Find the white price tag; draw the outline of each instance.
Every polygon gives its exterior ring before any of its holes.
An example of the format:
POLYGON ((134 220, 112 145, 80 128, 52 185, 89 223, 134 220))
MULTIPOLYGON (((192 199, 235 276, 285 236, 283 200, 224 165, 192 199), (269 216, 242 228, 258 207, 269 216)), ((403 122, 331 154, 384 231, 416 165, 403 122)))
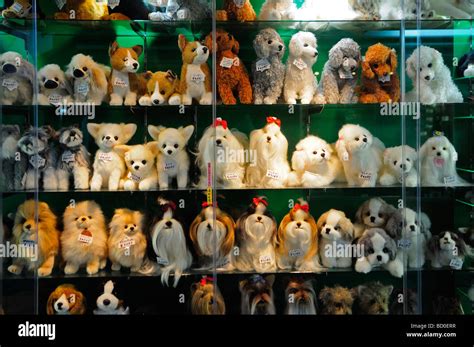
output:
POLYGON ((116 77, 114 80, 114 86, 116 86, 122 88, 126 88, 128 86, 127 82, 120 78, 116 77))
POLYGON ((269 255, 263 255, 259 257, 259 260, 260 264, 270 264, 272 260, 271 256, 269 255))
POLYGON ((175 169, 176 165, 177 164, 173 161, 165 161, 164 166, 164 170, 166 171, 175 169))
POLYGON ((141 177, 131 172, 129 172, 127 176, 127 178, 128 178, 133 181, 137 183, 141 181, 141 177))
POLYGON ((398 243, 398 248, 405 249, 409 249, 411 245, 411 240, 405 238, 401 238, 403 239, 398 240, 397 245, 398 243))
POLYGON ((443 178, 443 179, 445 185, 450 185, 454 184, 456 180, 454 176, 447 176, 443 178))
POLYGON ((9 90, 10 91, 16 90, 18 87, 18 82, 16 80, 12 79, 4 79, 2 82, 2 86, 9 90))
POLYGON ((169 261, 166 259, 162 258, 158 256, 156 258, 157 263, 161 265, 164 265, 165 266, 169 264, 169 261))
POLYGON ((197 83, 201 83, 205 81, 205 75, 202 73, 196 73, 192 75, 191 80, 192 82, 197 83))
POLYGON ((266 71, 266 70, 270 69, 271 65, 269 61, 265 58, 261 58, 263 59, 258 60, 256 64, 256 71, 261 72, 266 71))
POLYGON ((89 90, 89 84, 85 81, 80 81, 75 83, 75 89, 77 93, 82 95, 85 96, 88 94, 89 90))
POLYGON ((300 58, 294 60, 293 65, 295 65, 299 70, 303 70, 303 69, 307 68, 307 64, 300 58))
POLYGON ((112 161, 113 158, 112 157, 111 153, 109 153, 101 152, 103 153, 99 153, 99 160, 104 162, 111 161, 112 161))
POLYGON ((359 177, 359 178, 363 180, 370 181, 372 178, 372 173, 368 172, 360 172, 359 177))
POLYGON ((63 153, 61 158, 63 162, 67 163, 74 162, 75 160, 75 154, 72 152, 68 150, 63 153))
POLYGON ((462 269, 463 264, 463 260, 461 258, 457 257, 451 260, 449 266, 454 269, 458 270, 462 269))
POLYGON ((118 245, 119 249, 129 248, 134 245, 135 245, 135 239, 128 237, 124 237, 123 239, 119 241, 118 245))
POLYGON ((228 172, 224 174, 224 178, 227 180, 237 180, 239 177, 239 175, 233 172, 228 172))
POLYGON ((29 162, 35 169, 39 169, 45 166, 46 160, 46 159, 37 154, 30 156, 29 162))
POLYGON ((220 66, 228 69, 232 67, 233 66, 239 66, 240 64, 239 58, 238 57, 234 58, 223 57, 220 63, 220 66))
POLYGON ((64 6, 66 4, 67 0, 55 0, 57 7, 61 10, 64 6))
POLYGON ((302 256, 302 250, 300 249, 292 249, 291 251, 290 249, 288 253, 290 257, 297 257, 302 256))
POLYGON ((87 230, 83 230, 85 231, 82 231, 78 238, 78 241, 85 244, 92 244, 93 240, 93 237, 91 232, 87 230))
POLYGON ((22 246, 28 248, 34 248, 36 245, 36 241, 27 239, 23 239, 25 240, 22 240, 22 246))
POLYGON ((266 175, 266 177, 276 180, 279 180, 280 178, 279 172, 275 170, 267 170, 266 175))
POLYGON ((119 6, 120 2, 120 0, 108 0, 108 6, 112 9, 113 9, 118 6, 119 6))
POLYGON ((174 0, 170 0, 166 9, 166 11, 167 13, 172 15, 176 13, 178 11, 179 7, 179 6, 174 0))
POLYGON ((52 94, 48 96, 48 100, 50 104, 55 105, 61 104, 63 100, 63 96, 58 94, 52 94))

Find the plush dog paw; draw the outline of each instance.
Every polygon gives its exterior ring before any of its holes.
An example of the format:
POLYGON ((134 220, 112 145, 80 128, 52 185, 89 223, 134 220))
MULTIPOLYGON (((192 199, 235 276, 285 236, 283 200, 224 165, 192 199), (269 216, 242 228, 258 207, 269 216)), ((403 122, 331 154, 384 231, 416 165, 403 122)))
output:
POLYGON ((171 96, 168 101, 169 105, 180 105, 181 103, 181 97, 178 95, 173 95, 175 96, 171 96))
POLYGON ((265 97, 263 100, 264 104, 268 105, 272 105, 276 103, 278 101, 275 98, 271 97, 265 97))
POLYGON ((380 184, 384 186, 388 186, 393 185, 396 183, 395 179, 392 175, 386 174, 384 174, 380 177, 379 182, 380 184))
POLYGON ((124 105, 129 106, 134 106, 138 103, 137 102, 136 94, 131 95, 127 96, 124 102, 124 105))
POLYGON ((90 275, 96 274, 99 270, 99 264, 97 263, 91 263, 93 264, 88 264, 86 268, 87 273, 90 275))
POLYGON ((111 266, 112 271, 120 271, 121 267, 121 265, 117 263, 113 263, 111 266))
POLYGON ((116 94, 111 94, 110 99, 109 105, 110 104, 112 106, 121 106, 123 103, 123 98, 116 94))
POLYGON ((399 261, 395 260, 390 262, 387 264, 387 270, 394 276, 399 278, 403 276, 404 269, 403 268, 403 263, 399 261))
POLYGON ((145 181, 141 181, 139 184, 139 190, 142 191, 147 191, 151 189, 152 187, 150 183, 150 182, 145 181))
POLYGON ((124 186, 124 190, 131 191, 135 190, 135 183, 133 181, 129 180, 127 180, 126 182, 125 180, 124 186))
POLYGON ((363 273, 369 273, 372 269, 372 267, 369 262, 362 258, 359 258, 356 262, 355 266, 355 270, 358 272, 363 273))
POLYGON ((52 268, 50 267, 40 267, 38 270, 38 276, 41 277, 49 276, 52 272, 52 268))
POLYGON ((78 267, 74 265, 70 264, 66 264, 66 265, 64 269, 65 274, 67 275, 71 274, 75 274, 78 270, 78 267))
POLYGON ((210 105, 212 102, 212 94, 207 94, 201 98, 199 102, 201 106, 202 105, 210 105))
POLYGON ((139 101, 139 105, 144 106, 152 106, 152 102, 150 97, 148 96, 143 96, 141 97, 140 97, 139 101))
POLYGON ((18 275, 21 274, 22 270, 22 267, 18 266, 13 264, 8 267, 8 270, 10 273, 18 275))

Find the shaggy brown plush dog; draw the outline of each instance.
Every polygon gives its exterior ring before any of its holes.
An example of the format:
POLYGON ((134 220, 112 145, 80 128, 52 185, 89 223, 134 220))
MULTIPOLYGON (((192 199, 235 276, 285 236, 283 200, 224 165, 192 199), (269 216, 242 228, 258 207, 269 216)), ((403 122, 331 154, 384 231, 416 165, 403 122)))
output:
POLYGON ((60 12, 56 12, 54 16, 55 19, 64 20, 70 19, 73 20, 129 20, 130 18, 122 14, 118 13, 114 13, 109 15, 108 7, 106 2, 100 3, 95 0, 67 0, 65 5, 60 12), (74 16, 70 16, 73 10, 74 16))
POLYGON ((256 21, 256 14, 250 0, 242 0, 238 1, 232 0, 225 0, 224 3, 223 10, 217 10, 217 21, 237 20, 242 22, 245 21, 256 21))
POLYGON ((84 295, 79 291, 71 284, 64 284, 57 287, 50 295, 48 299, 47 306, 47 315, 81 315, 85 314, 86 308, 86 301, 84 295))

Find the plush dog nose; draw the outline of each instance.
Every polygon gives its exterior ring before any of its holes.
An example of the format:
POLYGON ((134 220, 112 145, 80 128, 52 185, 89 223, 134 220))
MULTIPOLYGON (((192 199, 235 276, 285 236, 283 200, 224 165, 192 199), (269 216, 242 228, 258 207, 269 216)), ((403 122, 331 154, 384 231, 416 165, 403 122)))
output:
POLYGON ((261 215, 260 217, 259 215, 257 218, 257 221, 261 221, 262 219, 261 215))
POLYGON ((53 89, 57 88, 59 84, 56 81, 52 80, 48 80, 44 83, 44 87, 48 89, 53 89))
POLYGON ((351 70, 352 72, 356 70, 358 68, 355 66, 351 66, 351 70))
POLYGON ((410 225, 410 229, 411 231, 415 231, 415 226, 414 225, 410 225))
POLYGON ((82 216, 81 221, 83 221, 83 222, 87 220, 84 216, 83 218, 82 216))
POLYGON ((16 73, 17 71, 16 67, 15 66, 15 65, 7 63, 3 67, 3 72, 8 73, 16 73))
POLYGON ((207 229, 210 230, 212 229, 212 227, 210 223, 207 224, 207 229))
POLYGON ((400 168, 404 170, 406 169, 406 165, 404 164, 400 164, 400 168))
POLYGON ((79 78, 83 77, 84 76, 84 72, 80 69, 74 69, 73 73, 74 77, 79 78))
POLYGON ((138 68, 138 63, 133 63, 133 68, 136 69, 138 68))
POLYGON ((301 222, 297 222, 296 226, 297 224, 297 227, 301 227, 301 222))
POLYGON ((106 140, 110 140, 112 138, 110 136, 106 136, 105 138, 106 140))
POLYGON ((372 223, 375 222, 376 217, 372 216, 371 215, 370 220, 372 223))
POLYGON ((77 133, 73 130, 71 130, 69 134, 71 135, 69 136, 75 136, 76 134, 77 133))
POLYGON ((425 76, 425 80, 429 81, 430 80, 430 76, 425 76))
POLYGON ((171 227, 172 226, 172 222, 170 221, 168 221, 164 224, 168 227, 171 227))
POLYGON ((439 152, 437 152, 437 156, 441 156, 441 153, 439 152))
POLYGON ((279 51, 282 51, 283 47, 284 46, 280 45, 278 47, 279 51))
POLYGON ((220 145, 222 142, 222 140, 221 139, 217 139, 216 142, 216 144, 220 145))
POLYGON ((133 226, 129 228, 130 231, 134 231, 135 228, 133 226))
POLYGON ((207 47, 203 47, 202 49, 204 53, 207 53, 208 52, 208 48, 207 47))
POLYGON ((105 299, 103 302, 104 305, 107 306, 110 304, 110 300, 109 299, 105 299))
POLYGON ((32 226, 30 225, 32 224, 28 224, 24 227, 29 230, 30 230, 32 226))
POLYGON ((384 72, 383 75, 384 77, 388 76, 388 72, 384 72))
POLYGON ((139 170, 140 167, 137 165, 135 166, 134 167, 135 170, 139 170))
POLYGON ((271 141, 271 137, 269 136, 267 136, 267 142, 270 142, 271 141))
POLYGON ((325 157, 325 153, 321 153, 321 157, 325 158, 323 157, 325 157))
POLYGON ((63 303, 62 302, 58 302, 57 305, 57 307, 60 311, 62 309, 63 303))
POLYGON ((168 150, 167 152, 170 156, 172 154, 172 150, 168 150))
POLYGON ((382 256, 381 255, 377 255, 377 260, 380 261, 382 260, 382 256))
POLYGON ((367 138, 363 138, 363 142, 367 143, 367 138))
POLYGON ((448 241, 450 240, 446 237, 444 237, 443 239, 444 241, 448 241))
POLYGON ((314 53, 314 57, 317 57, 318 56, 318 52, 317 51, 314 53))
POLYGON ((155 99, 151 102, 155 105, 158 105, 159 104, 159 100, 157 99, 155 99))
POLYGON ((326 228, 325 230, 327 234, 329 234, 331 230, 330 228, 326 228))

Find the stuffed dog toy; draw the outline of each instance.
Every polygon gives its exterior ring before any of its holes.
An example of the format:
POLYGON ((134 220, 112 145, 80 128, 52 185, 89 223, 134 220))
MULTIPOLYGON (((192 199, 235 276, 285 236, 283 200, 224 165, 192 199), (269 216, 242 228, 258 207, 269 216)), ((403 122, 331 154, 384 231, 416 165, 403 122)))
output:
POLYGON ((223 297, 218 287, 213 283, 213 279, 210 277, 203 277, 199 282, 195 283, 191 286, 191 292, 192 296, 191 305, 191 311, 193 315, 224 315, 226 311, 225 302, 223 297))
POLYGON ((351 290, 353 297, 355 298, 353 306, 354 314, 375 315, 387 315, 389 312, 389 303, 391 294, 393 290, 393 285, 384 285, 379 282, 371 282, 356 287, 351 290))
POLYGON ((287 302, 285 310, 285 314, 290 315, 315 315, 316 311, 317 297, 311 280, 304 280, 300 278, 296 278, 289 281, 289 282, 285 290, 285 295, 287 302))
POLYGON ((181 97, 178 91, 180 82, 177 76, 170 69, 165 72, 159 71, 154 73, 148 72, 144 75, 146 82, 146 92, 139 99, 139 104, 142 106, 156 106, 165 104, 176 105, 181 104, 181 97))
POLYGON ((464 259, 467 253, 467 248, 464 241, 456 232, 445 231, 433 236, 428 242, 427 247, 427 256, 430 261, 433 268, 438 268, 448 266, 457 269, 461 268, 464 259))
POLYGON ((349 38, 343 38, 330 49, 328 61, 325 63, 319 88, 324 96, 326 103, 333 104, 344 104, 357 103, 358 99, 355 90, 358 78, 358 74, 361 58, 360 46, 353 40, 349 38))
POLYGON ((149 13, 149 19, 155 21, 164 21, 181 20, 194 21, 210 19, 212 15, 211 9, 208 1, 204 0, 154 0, 154 5, 162 8, 165 7, 165 12, 158 11, 149 13))
POLYGON ((1 13, 2 17, 7 18, 31 18, 33 17, 31 1, 29 0, 15 0, 12 4, 12 5, 3 9, 1 13))
POLYGON ((252 5, 250 0, 224 0, 223 10, 218 10, 216 15, 217 21, 233 21, 235 20, 240 22, 249 21, 255 21, 257 17, 254 9, 252 5))
POLYGON ((0 105, 31 105, 33 100, 33 88, 35 69, 33 65, 27 61, 17 52, 10 51, 0 54, 0 105))
MULTIPOLYGON (((422 20, 427 20, 434 19, 435 15, 435 11, 431 10, 431 0, 423 0, 419 1, 415 0, 406 0, 403 4, 397 0, 382 0, 380 6, 380 19, 385 20, 398 20, 402 19, 407 20, 415 20, 419 18, 422 20), (419 5, 420 11, 417 10, 419 5)), ((432 2, 436 2, 438 0, 432 1, 432 2)))
POLYGON ((253 42, 253 46, 257 56, 257 60, 252 65, 253 84, 254 104, 276 104, 282 92, 285 74, 285 65, 281 62, 285 51, 285 46, 279 34, 274 29, 268 28, 260 31, 257 35, 253 42))
POLYGON ((296 4, 291 0, 266 0, 262 5, 258 19, 262 21, 291 20, 296 19, 297 9, 296 4))
POLYGON ((71 97, 72 90, 68 80, 66 79, 66 75, 57 64, 48 64, 39 70, 37 76, 39 86, 39 90, 37 98, 38 105, 52 105, 67 104, 72 102, 72 95, 71 97))
MULTIPOLYGON (((237 103, 234 92, 238 94, 241 104, 251 104, 253 99, 252 92, 252 88, 246 68, 238 55, 240 48, 239 43, 234 36, 221 29, 217 29, 216 36, 216 57, 217 61, 216 74, 217 86, 219 94, 224 105, 233 105, 237 103)), ((205 39, 206 46, 211 50, 213 46, 213 38, 211 33, 205 39)))
POLYGON ((260 275, 252 275, 249 279, 240 281, 239 283, 239 287, 241 294, 241 315, 275 315, 276 311, 274 303, 273 287, 275 276, 271 275, 264 277, 260 275))
POLYGON ((54 14, 54 18, 58 20, 69 20, 67 19, 76 20, 129 20, 130 18, 120 13, 109 14, 108 6, 107 2, 99 2, 96 0, 66 0, 60 10, 61 11, 54 14))
POLYGON ((374 187, 377 181, 378 175, 382 165, 382 154, 385 147, 383 143, 377 138, 372 135, 368 130, 358 125, 350 124, 345 124, 339 131, 338 135, 339 139, 336 143, 336 149, 343 166, 346 178, 349 186, 374 187))
POLYGON ((86 310, 86 300, 83 294, 75 288, 75 286, 71 284, 64 284, 57 287, 50 295, 47 302, 47 315, 81 315, 85 314, 86 310))
POLYGON ((16 275, 20 275, 25 267, 30 271, 35 270, 37 265, 37 273, 39 277, 49 276, 52 272, 55 263, 55 259, 59 252, 59 232, 57 229, 57 218, 51 210, 47 203, 30 199, 18 206, 14 219, 13 236, 13 242, 21 252, 18 257, 14 258, 12 264, 8 268, 9 272, 16 275))
MULTIPOLYGON (((210 52, 209 46, 204 45, 197 41, 189 42, 184 35, 180 34, 178 40, 178 45, 182 53, 182 59, 183 63, 181 71, 181 75, 179 88, 179 92, 181 95, 181 104, 187 105, 191 105, 193 100, 197 100, 202 105, 210 105, 212 102, 212 86, 211 71, 207 63, 210 52)), ((177 104, 177 98, 176 96, 170 100, 171 104, 177 104)))
POLYGON ((361 86, 359 92, 359 102, 366 103, 398 102, 400 99, 400 84, 397 69, 397 56, 395 50, 378 43, 369 47, 365 54, 365 58, 362 62, 362 71, 361 86))
POLYGON ((322 303, 322 308, 320 313, 324 315, 352 315, 352 310, 354 299, 352 292, 348 288, 337 285, 333 287, 324 287, 319 294, 319 298, 322 303))
POLYGON ((18 141, 20 138, 20 129, 18 125, 0 124, 0 155, 1 169, 0 186, 2 191, 9 191, 21 188, 21 176, 16 168, 17 164, 16 156, 18 152, 18 141))
POLYGON ((123 300, 119 299, 114 291, 114 284, 112 280, 110 280, 105 283, 103 293, 97 298, 96 302, 97 308, 93 311, 94 315, 129 315, 129 307, 125 308, 123 300))
POLYGON ((457 70, 457 76, 460 77, 474 77, 474 50, 471 50, 471 51, 463 55, 459 60, 458 66, 456 72, 457 70))
POLYGON ((383 167, 379 179, 379 183, 384 186, 389 186, 403 183, 408 187, 416 187, 418 180, 418 174, 416 169, 416 165, 418 157, 416 150, 409 146, 404 145, 402 146, 393 147, 385 149, 383 153, 383 167))
POLYGON ((355 216, 355 238, 358 238, 366 229, 375 228, 380 228, 385 229, 386 225, 391 218, 397 211, 395 207, 387 203, 383 199, 376 197, 378 198, 372 198, 364 202, 358 209, 355 216))
POLYGON ((93 123, 88 123, 87 128, 89 133, 94 139, 99 148, 96 153, 93 165, 94 172, 92 177, 90 186, 92 191, 97 191, 106 186, 110 191, 116 191, 119 187, 120 180, 124 175, 126 171, 125 163, 120 155, 114 150, 114 146, 126 144, 132 138, 135 133, 137 128, 137 124, 117 124, 105 123, 101 124, 93 123))

